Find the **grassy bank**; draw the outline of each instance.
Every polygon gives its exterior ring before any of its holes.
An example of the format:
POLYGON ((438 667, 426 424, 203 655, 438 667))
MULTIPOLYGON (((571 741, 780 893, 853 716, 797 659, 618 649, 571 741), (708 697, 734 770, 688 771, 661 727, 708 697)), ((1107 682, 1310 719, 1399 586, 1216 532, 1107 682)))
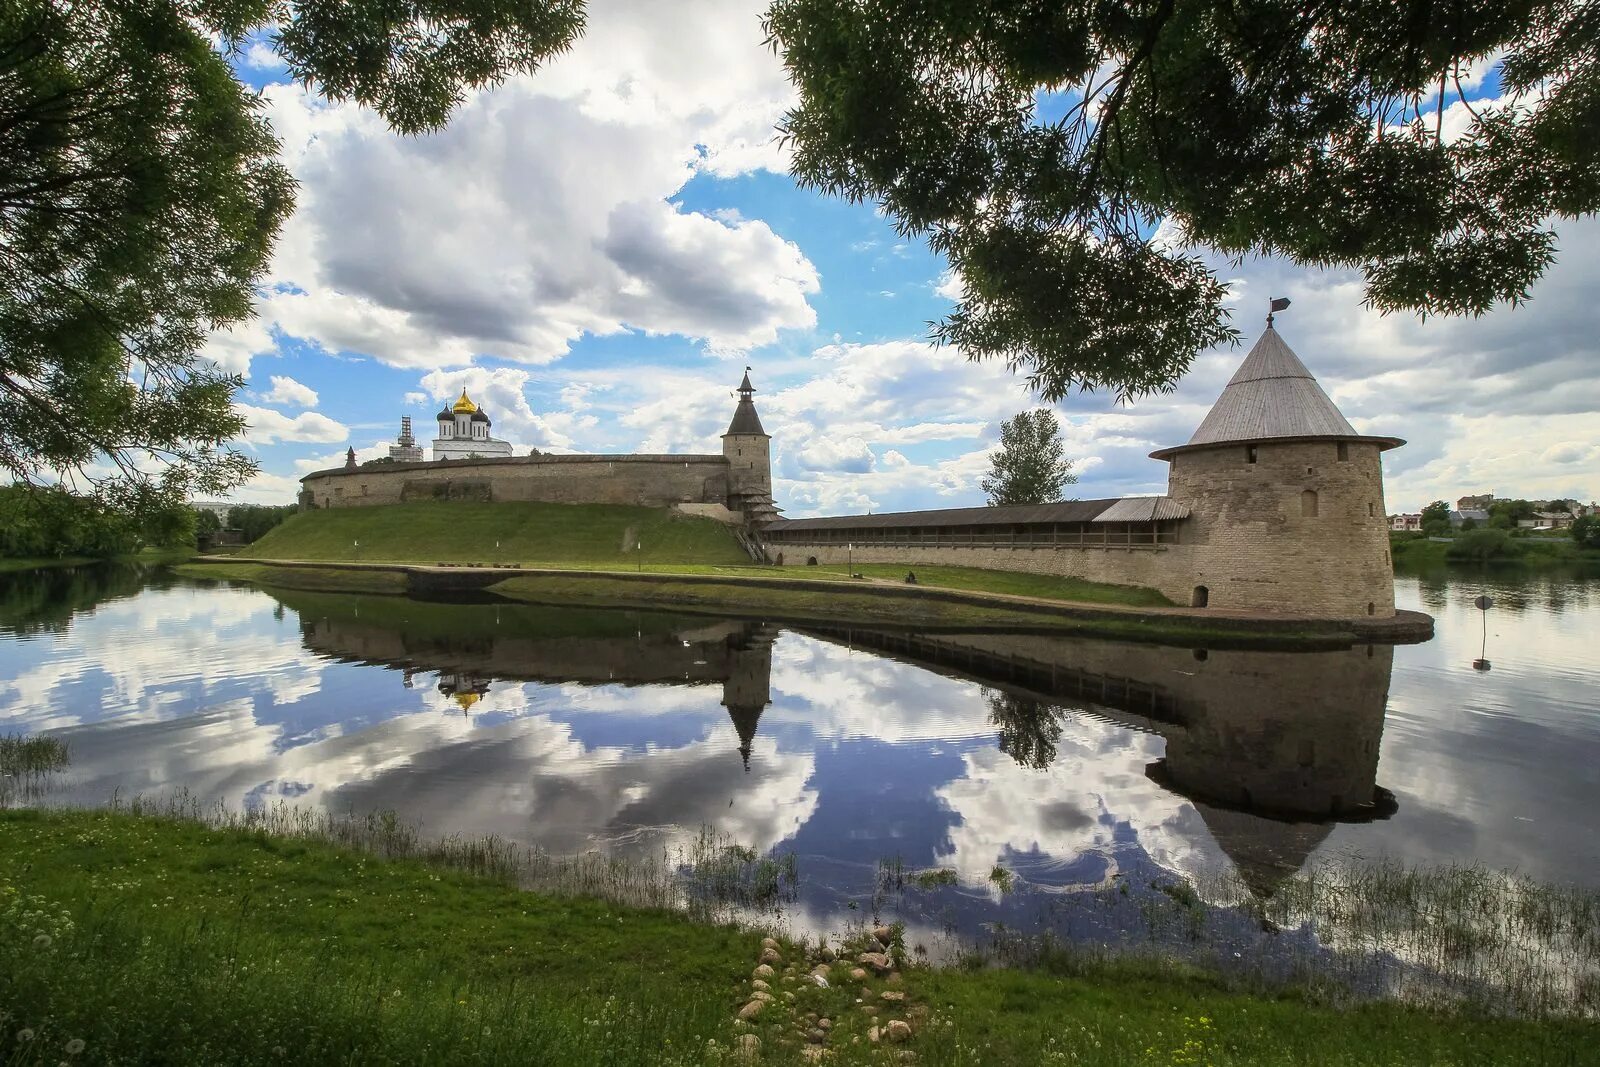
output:
MULTIPOLYGON (((833 1063, 885 1062, 866 1032, 890 1013, 914 1021, 908 1045, 922 1063, 1238 1064, 1253 1063, 1576 1063, 1597 1034, 1591 1025, 1447 1017, 1385 1004, 1338 1012, 1294 996, 1254 997, 1228 992, 1201 976, 1059 956, 1029 971, 907 968, 898 977, 857 979, 839 964, 827 990, 799 980, 797 946, 781 944, 771 1003, 746 1027, 732 1019, 753 996, 759 934, 617 900, 630 878, 603 859, 546 869, 538 892, 514 887, 505 851, 466 841, 427 850, 384 819, 263 826, 260 819, 223 828, 124 812, 0 811, 0 1048, 16 1062, 395 1063, 728 1063, 746 1033, 760 1038, 760 1062, 799 1062, 806 1013, 830 1016, 827 1045, 833 1063), (340 824, 354 849, 318 840, 340 824)), ((715 868, 735 878, 761 865, 740 856, 715 868)))
MULTIPOLYGON (((252 559, 435 563, 513 563, 531 567, 821 579, 846 579, 843 567, 774 568, 753 565, 728 528, 712 521, 681 516, 664 509, 595 505, 424 502, 368 508, 328 509, 296 515, 237 554, 252 559)), ((1060 577, 952 566, 913 567, 894 564, 859 564, 853 569, 866 577, 898 581, 912 568, 923 585, 1079 602, 1139 606, 1164 606, 1171 602, 1153 590, 1060 577)))
POLYGON ((406 591, 408 582, 405 574, 397 571, 308 567, 276 567, 264 564, 238 563, 187 563, 174 567, 175 573, 191 578, 253 583, 273 588, 334 593, 375 593, 402 594, 406 591))
POLYGON ((511 502, 491 503, 429 501, 379 507, 326 509, 296 514, 238 554, 246 558, 344 561, 455 562, 515 563, 597 569, 618 569, 658 563, 732 565, 751 562, 727 527, 712 520, 682 516, 665 509, 603 505, 567 505, 511 502))
POLYGON ((1449 541, 1436 541, 1414 534, 1391 533, 1391 556, 1396 567, 1435 567, 1450 564, 1486 564, 1494 566, 1553 567, 1580 565, 1600 565, 1600 551, 1582 549, 1568 538, 1537 536, 1489 538, 1500 531, 1470 531, 1449 541))
POLYGON ((936 628, 1006 628, 1088 633, 1128 639, 1219 646, 1233 640, 1254 647, 1296 647, 1343 642, 1348 639, 1336 633, 1263 632, 1228 627, 1224 620, 1201 627, 1182 617, 1078 618, 992 604, 952 602, 934 598, 887 596, 859 584, 838 589, 785 588, 781 586, 678 582, 668 578, 649 582, 593 577, 569 578, 557 575, 522 575, 494 584, 489 591, 509 598, 544 604, 609 605, 655 610, 695 611, 833 624, 912 626, 936 628))
POLYGON ((124 563, 130 562, 156 564, 177 562, 194 556, 194 550, 190 548, 174 549, 147 549, 136 553, 104 558, 80 557, 73 556, 42 558, 0 558, 0 573, 48 568, 81 566, 107 562, 124 563))
MULTIPOLYGON (((856 563, 852 571, 868 579, 902 584, 908 573, 914 573, 920 586, 1015 595, 1069 602, 1143 607, 1171 606, 1172 602, 1156 590, 1135 586, 1109 584, 1069 577, 954 566, 856 563)), ((759 577, 765 579, 785 579, 850 581, 845 565, 808 567, 738 566, 659 566, 642 568, 647 572, 759 577)))

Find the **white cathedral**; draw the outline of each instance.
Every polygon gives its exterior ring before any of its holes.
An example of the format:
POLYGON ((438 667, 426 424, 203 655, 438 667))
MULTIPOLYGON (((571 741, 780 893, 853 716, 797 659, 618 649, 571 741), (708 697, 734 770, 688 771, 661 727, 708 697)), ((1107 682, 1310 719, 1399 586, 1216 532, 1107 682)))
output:
MULTIPOLYGON (((462 396, 451 406, 447 406, 437 414, 438 435, 432 442, 433 461, 513 456, 513 448, 509 442, 490 436, 492 421, 482 407, 474 403, 463 388, 462 396)), ((411 431, 410 418, 405 416, 402 420, 401 433, 395 445, 389 449, 389 458, 399 462, 422 462, 423 450, 417 446, 411 431)))

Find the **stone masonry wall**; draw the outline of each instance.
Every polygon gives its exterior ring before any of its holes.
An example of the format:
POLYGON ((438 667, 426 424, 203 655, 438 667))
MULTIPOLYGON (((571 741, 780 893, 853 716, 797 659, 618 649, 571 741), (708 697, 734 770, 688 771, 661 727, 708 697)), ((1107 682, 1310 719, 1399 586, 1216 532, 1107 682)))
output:
POLYGON ((723 451, 730 467, 730 487, 733 492, 746 491, 771 492, 770 464, 770 440, 763 436, 741 434, 737 435, 725 435, 723 439, 723 451))
POLYGON ((724 457, 706 455, 533 456, 364 467, 351 471, 339 469, 316 472, 303 480, 302 497, 317 507, 371 506, 432 499, 452 499, 562 503, 596 503, 664 507, 682 503, 726 505, 729 464, 724 457))
POLYGON ((1393 584, 1379 450, 1373 443, 1344 442, 1346 459, 1339 460, 1339 443, 1327 440, 1256 445, 1253 464, 1245 444, 1179 453, 1170 460, 1169 496, 1191 507, 1191 519, 1184 524, 1182 536, 1191 553, 1191 586, 1206 586, 1210 608, 1271 611, 1324 617, 1393 616, 1393 584))
MULTIPOLYGON (((843 568, 847 562, 904 564, 911 570, 920 565, 947 565, 1065 576, 1098 582, 1154 588, 1178 603, 1187 603, 1189 594, 1190 552, 1185 544, 1157 548, 1081 547, 1014 548, 997 546, 908 546, 858 545, 851 553, 841 544, 808 544, 785 541, 767 546, 775 562, 781 552, 784 566, 805 566, 809 557, 815 557, 820 565, 843 568)), ((1180 527, 1180 540, 1188 524, 1180 527)))

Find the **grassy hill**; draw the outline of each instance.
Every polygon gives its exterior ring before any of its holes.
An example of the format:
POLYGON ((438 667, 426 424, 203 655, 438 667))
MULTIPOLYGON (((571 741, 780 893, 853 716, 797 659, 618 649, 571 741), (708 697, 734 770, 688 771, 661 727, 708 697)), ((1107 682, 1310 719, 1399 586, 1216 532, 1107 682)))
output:
POLYGON ((237 554, 241 557, 259 559, 396 561, 415 562, 496 562, 621 569, 654 564, 736 565, 750 561, 728 528, 711 520, 683 516, 666 509, 605 505, 514 503, 429 502, 319 510, 297 514, 237 554))

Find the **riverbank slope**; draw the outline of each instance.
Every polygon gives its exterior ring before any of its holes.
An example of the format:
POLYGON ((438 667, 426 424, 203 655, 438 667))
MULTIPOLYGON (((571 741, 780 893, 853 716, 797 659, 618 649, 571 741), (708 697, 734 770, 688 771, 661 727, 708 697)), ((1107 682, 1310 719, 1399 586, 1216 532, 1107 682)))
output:
MULTIPOLYGON (((763 949, 759 933, 578 893, 523 891, 508 883, 493 848, 466 842, 432 857, 382 817, 364 824, 365 851, 246 826, 218 830, 189 821, 104 811, 12 811, 0 818, 0 1044, 34 1061, 255 1063, 404 1062, 683 1064, 733 1062, 806 1063, 803 1051, 819 1033, 833 1063, 883 1062, 890 1019, 906 1021, 903 1049, 922 1063, 1237 1064, 1576 1063, 1597 1036, 1593 1025, 1436 1015, 1385 1003, 1338 1011, 1295 995, 1247 997, 1196 975, 1078 961, 1073 974, 905 967, 885 978, 836 964, 826 990, 796 970, 799 946, 777 943, 766 1003, 743 1024, 734 1017, 763 991, 752 977, 763 949)), ((607 879, 603 861, 588 868, 595 887, 607 879)))

